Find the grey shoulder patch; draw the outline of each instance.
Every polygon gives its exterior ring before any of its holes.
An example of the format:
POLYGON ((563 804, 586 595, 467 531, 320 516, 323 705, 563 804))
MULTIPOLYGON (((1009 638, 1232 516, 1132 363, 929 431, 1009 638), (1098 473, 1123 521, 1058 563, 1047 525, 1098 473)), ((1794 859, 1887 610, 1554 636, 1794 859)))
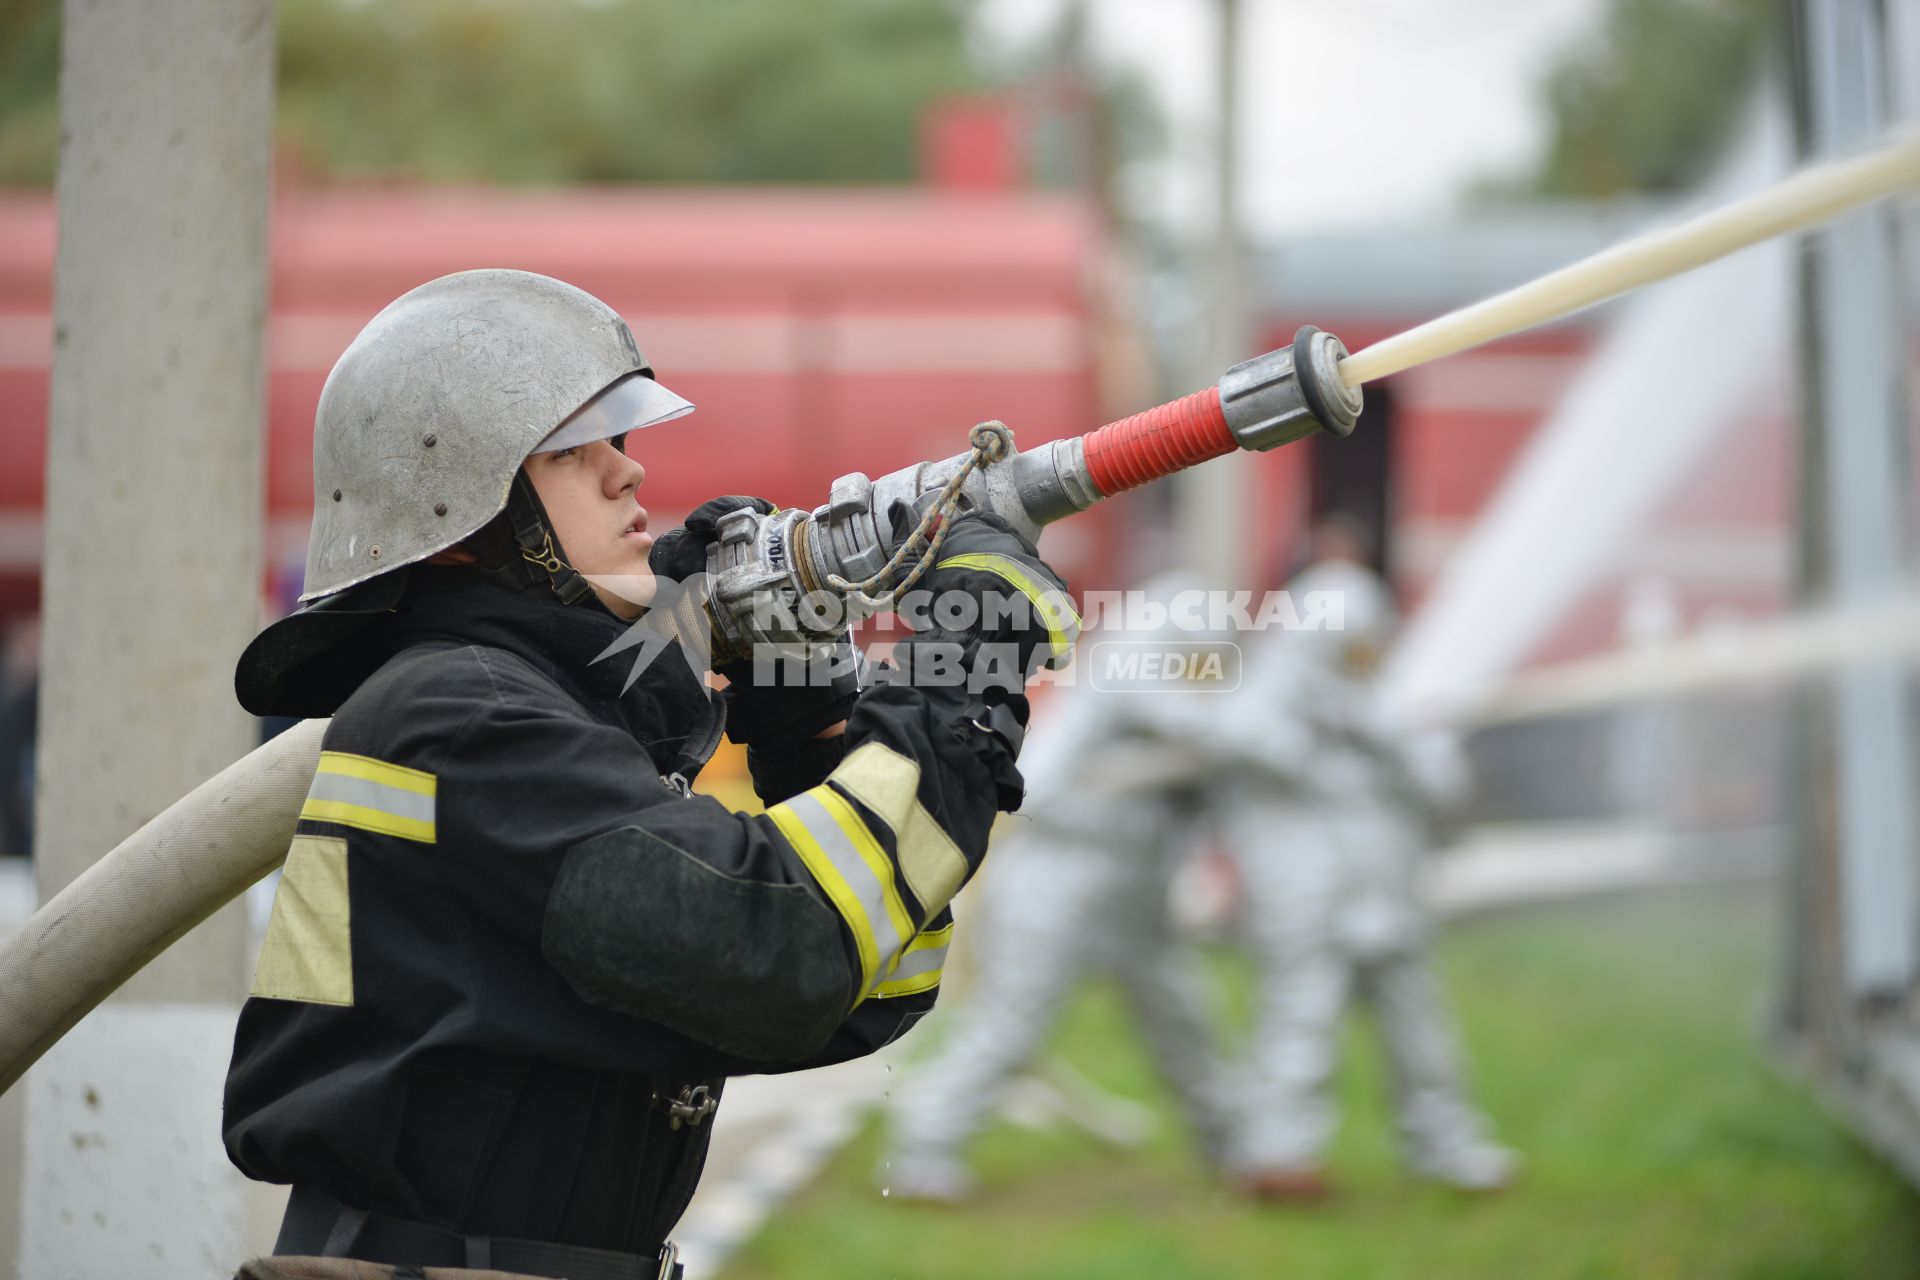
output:
POLYGON ((854 987, 834 912, 799 885, 779 885, 731 878, 641 829, 625 828, 589 839, 567 852, 549 899, 542 929, 542 952, 584 1001, 660 1024, 716 1049, 753 1060, 773 1062, 806 1057, 824 1045, 847 1014, 854 987))

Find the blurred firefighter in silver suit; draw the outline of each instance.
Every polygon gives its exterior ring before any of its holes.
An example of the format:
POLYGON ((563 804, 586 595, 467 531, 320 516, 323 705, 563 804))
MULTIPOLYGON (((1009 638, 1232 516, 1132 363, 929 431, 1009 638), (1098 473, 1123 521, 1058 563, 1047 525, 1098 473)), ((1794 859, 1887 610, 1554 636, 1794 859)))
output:
POLYGON ((1465 760, 1453 738, 1400 724, 1378 704, 1371 677, 1395 627, 1389 588, 1363 562, 1364 545, 1337 523, 1318 531, 1318 561, 1289 585, 1296 603, 1331 592, 1327 629, 1264 632, 1247 645, 1245 685, 1221 731, 1246 758, 1262 762, 1234 783, 1223 824, 1243 878, 1243 929, 1258 972, 1244 1099, 1227 1164, 1245 1190, 1273 1198, 1310 1197, 1327 1191, 1320 1165, 1339 1118, 1332 1091, 1346 1009, 1355 1001, 1368 1005, 1383 1040, 1392 1073, 1403 1154, 1415 1174, 1465 1189, 1492 1190, 1510 1179, 1516 1159, 1488 1137, 1488 1123, 1465 1097, 1457 1040, 1429 954, 1434 930, 1422 893, 1419 863, 1468 789, 1465 760))
MULTIPOLYGON (((1117 980, 1141 1026, 1158 1068, 1177 1095, 1203 1153, 1217 1163, 1229 1140, 1228 1108, 1236 1091, 1226 1078, 1212 1000, 1195 948, 1177 937, 1170 910, 1170 881, 1205 828, 1207 762, 1214 754, 1195 739, 1223 697, 1194 686, 1116 689, 1092 674, 1084 645, 1074 684, 1056 689, 1037 717, 1021 758, 1028 791, 1021 812, 1002 823, 993 861, 968 924, 978 942, 974 981, 936 1053, 909 1071, 891 1106, 892 1150, 879 1176, 896 1197, 940 1201, 961 1200, 973 1187, 962 1148, 984 1126, 1013 1080, 1036 1059, 1067 997, 1085 979, 1103 974, 1117 980)), ((1150 634, 1126 633, 1127 642, 1167 654, 1209 644, 1208 638, 1165 626, 1150 634)), ((1142 594, 1165 605, 1190 580, 1171 574, 1149 583, 1142 594)))

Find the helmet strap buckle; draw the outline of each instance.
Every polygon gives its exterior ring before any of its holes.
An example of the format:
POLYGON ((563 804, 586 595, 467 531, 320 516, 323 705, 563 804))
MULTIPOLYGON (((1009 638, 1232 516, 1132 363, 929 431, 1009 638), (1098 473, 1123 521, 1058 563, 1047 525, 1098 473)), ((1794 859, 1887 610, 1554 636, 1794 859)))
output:
POLYGON ((593 597, 591 585, 564 557, 538 494, 523 470, 513 482, 506 511, 522 560, 544 575, 551 590, 562 603, 572 605, 593 597))
POLYGON ((550 575, 557 575, 572 568, 556 554, 550 530, 541 529, 542 545, 538 550, 530 550, 523 548, 521 552, 522 558, 542 569, 550 575))

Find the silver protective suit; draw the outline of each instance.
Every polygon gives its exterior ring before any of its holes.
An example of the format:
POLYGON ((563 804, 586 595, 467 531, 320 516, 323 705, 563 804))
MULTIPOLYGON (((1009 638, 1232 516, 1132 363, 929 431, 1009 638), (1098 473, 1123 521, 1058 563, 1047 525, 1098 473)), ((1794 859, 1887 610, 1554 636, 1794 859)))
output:
POLYGON ((1292 591, 1337 591, 1344 599, 1344 627, 1337 632, 1263 632, 1247 645, 1245 685, 1219 732, 1258 768, 1241 772, 1226 800, 1222 827, 1243 875, 1243 928, 1257 971, 1254 1024, 1230 1166, 1243 1173, 1316 1170, 1339 1120, 1332 1088, 1346 1010, 1357 1001, 1371 1009, 1392 1071, 1396 1117, 1408 1163, 1418 1172, 1465 1187, 1495 1187, 1507 1178, 1513 1158, 1487 1138, 1487 1123, 1464 1096, 1459 1049, 1429 954, 1434 929, 1421 892, 1420 860, 1431 844, 1435 821, 1462 800, 1467 776, 1457 744, 1443 735, 1415 732, 1384 713, 1363 670, 1389 639, 1393 613, 1384 583, 1357 564, 1327 564, 1301 575, 1292 591))
POLYGON ((1187 740, 1205 721, 1193 704, 1219 702, 1220 695, 1186 692, 1114 693, 1081 683, 1056 690, 1022 753, 1028 796, 1020 813, 1004 821, 969 927, 978 941, 974 981, 936 1054, 910 1071, 892 1106, 893 1147, 884 1176, 898 1194, 932 1199, 957 1197, 968 1185, 960 1150, 984 1125, 1014 1078, 1038 1056, 1066 999, 1087 977, 1111 976, 1126 996, 1160 1072, 1173 1089, 1203 1150, 1216 1160, 1228 1141, 1230 1087, 1209 991, 1196 950, 1176 936, 1169 909, 1171 880, 1194 843, 1204 798, 1202 756, 1187 740))

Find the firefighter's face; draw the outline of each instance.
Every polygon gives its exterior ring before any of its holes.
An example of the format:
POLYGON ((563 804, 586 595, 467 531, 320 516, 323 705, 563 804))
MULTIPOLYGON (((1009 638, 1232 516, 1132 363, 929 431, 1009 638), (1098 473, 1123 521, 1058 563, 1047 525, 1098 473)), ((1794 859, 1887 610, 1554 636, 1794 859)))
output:
POLYGON ((548 514, 568 562, 587 579, 598 597, 619 617, 637 618, 652 598, 654 582, 647 558, 654 539, 647 530, 648 512, 638 503, 637 491, 645 480, 644 468, 624 453, 621 439, 616 438, 529 457, 524 467, 548 514))

